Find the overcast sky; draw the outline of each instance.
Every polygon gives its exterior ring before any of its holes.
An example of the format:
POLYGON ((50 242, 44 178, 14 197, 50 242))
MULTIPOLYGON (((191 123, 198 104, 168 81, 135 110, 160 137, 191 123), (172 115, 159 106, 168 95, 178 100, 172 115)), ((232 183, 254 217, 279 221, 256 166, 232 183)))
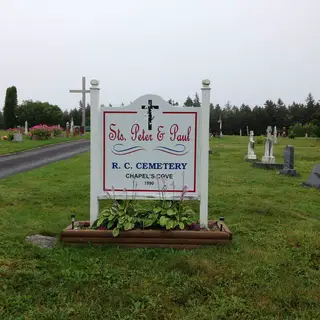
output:
POLYGON ((302 102, 310 91, 316 99, 320 99, 320 0, 117 0, 0 0, 0 99, 4 100, 6 87, 13 85, 17 86, 19 102, 28 99, 48 101, 65 109, 77 107, 81 95, 69 94, 69 89, 80 89, 82 76, 86 76, 88 87, 90 79, 96 78, 100 81, 101 93, 101 103, 118 105, 122 102, 127 103, 146 93, 155 93, 166 99, 172 98, 182 104, 186 97, 200 91, 202 79, 209 78, 212 84, 211 101, 223 105, 229 100, 234 104, 262 105, 266 99, 282 98, 285 103, 302 102))

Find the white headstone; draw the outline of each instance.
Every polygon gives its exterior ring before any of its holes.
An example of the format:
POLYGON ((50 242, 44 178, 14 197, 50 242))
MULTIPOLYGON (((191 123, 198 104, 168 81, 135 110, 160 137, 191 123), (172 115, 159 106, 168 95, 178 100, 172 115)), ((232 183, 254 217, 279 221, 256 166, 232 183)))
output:
POLYGON ((122 199, 133 196, 137 199, 151 200, 160 199, 164 185, 166 188, 165 195, 170 199, 179 199, 184 187, 187 186, 187 199, 200 199, 200 223, 203 227, 207 227, 208 221, 208 187, 209 131, 210 81, 204 79, 202 90, 202 103, 201 107, 182 108, 173 106, 158 96, 149 94, 142 96, 127 106, 116 108, 105 107, 101 108, 99 101, 99 84, 98 80, 92 80, 90 91, 91 119, 90 166, 90 221, 91 225, 97 218, 99 210, 99 199, 109 198, 111 194, 117 199, 122 199))
POLYGON ((242 136, 242 129, 240 129, 240 136, 242 136))
POLYGON ((246 158, 249 160, 256 160, 257 158, 257 157, 254 150, 255 146, 254 137, 254 133, 251 129, 250 134, 250 136, 248 146, 248 153, 246 158))
POLYGON ((305 138, 308 138, 308 133, 306 133, 305 136, 305 138))
POLYGON ((219 135, 221 139, 223 137, 222 128, 222 121, 221 114, 218 121, 219 125, 219 132, 220 130, 219 135))
POLYGON ((274 127, 274 131, 273 136, 274 144, 277 144, 278 141, 277 136, 278 135, 277 131, 277 127, 275 125, 274 127))
POLYGON ((270 126, 268 126, 267 131, 267 137, 265 145, 265 153, 263 157, 262 158, 261 162, 266 163, 275 163, 275 158, 273 155, 273 148, 272 131, 272 127, 270 126))
POLYGON ((28 132, 28 121, 25 121, 25 133, 27 136, 28 132))
POLYGON ((74 122, 72 117, 71 119, 71 123, 70 128, 71 133, 73 133, 74 126, 74 122))

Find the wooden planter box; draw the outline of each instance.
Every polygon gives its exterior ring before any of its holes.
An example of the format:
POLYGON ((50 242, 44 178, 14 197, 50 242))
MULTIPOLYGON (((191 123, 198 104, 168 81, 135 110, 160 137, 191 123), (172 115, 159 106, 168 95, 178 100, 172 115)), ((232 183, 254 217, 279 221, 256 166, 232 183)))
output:
MULTIPOLYGON (((70 225, 61 232, 61 239, 65 244, 72 245, 85 245, 89 244, 96 245, 113 245, 132 248, 164 248, 187 249, 193 249, 209 245, 226 244, 230 244, 232 239, 232 234, 226 225, 224 223, 222 231, 214 231, 210 230, 206 231, 202 230, 198 231, 192 230, 173 230, 169 231, 161 230, 148 230, 150 229, 140 230, 120 231, 120 233, 117 237, 113 237, 112 230, 100 230, 86 229, 72 230, 72 226, 70 225)), ((89 226, 89 222, 81 222, 79 223, 85 226, 89 226)))

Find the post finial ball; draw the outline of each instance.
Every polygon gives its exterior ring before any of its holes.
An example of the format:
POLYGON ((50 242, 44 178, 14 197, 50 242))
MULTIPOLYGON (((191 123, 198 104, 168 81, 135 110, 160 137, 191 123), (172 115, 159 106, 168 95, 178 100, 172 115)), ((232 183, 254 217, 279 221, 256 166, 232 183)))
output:
POLYGON ((91 85, 94 86, 98 86, 99 85, 99 81, 95 79, 92 79, 90 82, 91 85))
POLYGON ((209 79, 206 79, 202 80, 202 84, 205 88, 206 87, 210 86, 210 80, 209 79))

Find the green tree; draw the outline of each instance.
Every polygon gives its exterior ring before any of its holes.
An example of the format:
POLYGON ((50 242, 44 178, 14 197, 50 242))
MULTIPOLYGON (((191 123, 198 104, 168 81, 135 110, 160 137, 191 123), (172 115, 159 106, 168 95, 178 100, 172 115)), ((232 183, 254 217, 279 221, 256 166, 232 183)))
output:
POLYGON ((170 98, 168 101, 168 103, 174 106, 178 106, 179 104, 180 103, 176 102, 170 98))
POLYGON ((90 126, 90 104, 88 102, 86 109, 85 108, 86 119, 85 117, 86 121, 86 126, 90 126))
POLYGON ((18 106, 16 110, 17 118, 17 125, 24 126, 25 121, 29 121, 28 122, 29 127, 34 126, 40 124, 52 125, 56 125, 61 124, 63 114, 61 109, 56 105, 49 104, 51 103, 38 101, 27 100, 22 102, 22 104, 18 106))
POLYGON ((7 88, 6 93, 5 102, 3 110, 4 124, 5 129, 13 128, 17 125, 16 110, 18 103, 17 94, 17 90, 15 86, 14 86, 7 88))
POLYGON ((3 114, 0 110, 0 129, 4 129, 4 119, 3 114))
POLYGON ((193 102, 191 98, 190 97, 189 95, 184 103, 184 106, 187 107, 192 107, 193 106, 193 102))
POLYGON ((200 107, 201 105, 198 93, 197 94, 196 92, 195 97, 193 101, 193 106, 196 107, 200 107))

